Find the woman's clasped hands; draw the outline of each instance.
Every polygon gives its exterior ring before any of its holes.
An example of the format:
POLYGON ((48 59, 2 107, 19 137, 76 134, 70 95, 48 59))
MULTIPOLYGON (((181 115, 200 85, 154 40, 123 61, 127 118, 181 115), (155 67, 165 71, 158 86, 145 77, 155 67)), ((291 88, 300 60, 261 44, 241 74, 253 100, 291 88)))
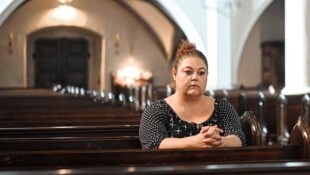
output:
POLYGON ((217 147, 221 147, 223 144, 222 140, 222 136, 219 134, 223 132, 224 131, 216 126, 218 125, 213 125, 215 126, 208 126, 202 127, 200 133, 199 132, 198 136, 201 140, 200 144, 202 147, 203 148, 217 147))

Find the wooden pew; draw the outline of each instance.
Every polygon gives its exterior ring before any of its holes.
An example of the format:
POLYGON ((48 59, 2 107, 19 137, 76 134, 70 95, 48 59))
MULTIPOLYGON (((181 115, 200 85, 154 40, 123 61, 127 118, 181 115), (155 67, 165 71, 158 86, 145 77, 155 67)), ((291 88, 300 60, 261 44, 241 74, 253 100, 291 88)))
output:
POLYGON ((256 117, 253 111, 245 111, 245 113, 240 117, 240 121, 241 125, 246 137, 246 145, 250 146, 257 145, 262 145, 262 133, 260 125, 256 118, 256 117))
MULTIPOLYGON (((4 151, 28 151, 59 150, 91 150, 114 149, 141 149, 141 147, 138 135, 139 125, 116 125, 112 127, 78 127, 74 127, 34 128, 20 128, 20 131, 14 130, 0 130, 0 150, 4 151)), ((260 145, 261 138, 259 125, 253 112, 247 111, 240 118, 242 126, 247 138, 247 146, 260 145)))
POLYGON ((47 89, 2 89, 0 92, 0 128, 9 127, 32 127, 75 126, 95 126, 125 124, 136 125, 140 123, 140 118, 142 114, 142 111, 133 111, 124 106, 112 105, 107 105, 93 102, 91 99, 77 98, 69 95, 57 94, 47 89))
MULTIPOLYGON (((259 147, 229 148, 224 148, 205 150, 127 150, 103 150, 99 151, 89 150, 76 150, 74 151, 70 150, 62 151, 58 150, 50 151, 14 151, 10 152, 4 151, 0 151, 0 167, 11 167, 15 168, 24 166, 28 167, 37 166, 47 167, 54 166, 89 166, 96 165, 100 166, 139 165, 148 165, 177 164, 186 164, 193 160, 193 163, 204 162, 202 163, 214 162, 212 161, 219 162, 227 161, 232 162, 239 161, 243 162, 261 160, 299 160, 304 158, 302 154, 301 155, 302 150, 307 153, 300 146, 293 144, 288 145, 282 145, 259 147), (135 160, 131 158, 135 156, 135 160)), ((76 132, 77 130, 68 132, 65 134, 71 134, 76 132)), ((93 133, 87 133, 88 136, 93 136, 93 133)), ((41 134, 46 134, 44 128, 41 134)), ((97 128, 92 128, 95 133, 97 128)), ((11 130, 13 134, 16 131, 11 130)), ((59 130, 54 133, 58 134, 59 130)), ((59 132, 63 134, 63 130, 59 132)))
MULTIPOLYGON (((33 174, 32 167, 36 170, 41 169, 43 172, 45 168, 58 167, 79 167, 78 169, 87 167, 92 170, 97 169, 114 174, 122 174, 124 171, 119 172, 120 167, 139 167, 143 169, 156 166, 158 168, 148 170, 146 174, 158 173, 159 168, 176 167, 187 165, 186 169, 190 168, 204 167, 208 165, 216 165, 222 168, 226 166, 223 163, 230 167, 235 167, 228 170, 235 172, 248 174, 260 172, 264 173, 269 172, 282 172, 295 174, 298 172, 304 173, 309 172, 305 165, 310 165, 300 161, 307 159, 304 155, 309 155, 308 151, 298 145, 301 143, 308 143, 309 129, 301 118, 294 128, 291 136, 293 137, 290 145, 260 146, 249 146, 242 148, 220 148, 204 150, 199 149, 195 150, 148 150, 132 149, 114 150, 116 149, 107 150, 107 148, 100 150, 92 144, 89 150, 79 150, 80 146, 75 147, 77 150, 47 151, 12 151, 4 150, 0 151, 0 172, 12 172, 24 174, 28 172, 33 174), (252 169, 258 160, 260 166, 256 169, 252 169), (286 165, 293 165, 298 160, 297 166, 294 166, 289 169, 286 165), (302 132, 304 136, 301 137, 302 132), (250 169, 247 167, 251 165, 250 169), (91 147, 95 148, 94 151, 91 147)), ((169 173, 173 174, 182 173, 184 169, 180 172, 170 171, 163 171, 163 174, 169 173)), ((208 170, 198 168, 197 171, 201 173, 213 172, 208 170)), ((224 172, 217 170, 220 174, 224 172)))
POLYGON ((139 129, 139 125, 110 125, 106 126, 72 126, 38 127, 32 127, 10 128, 0 128, 0 138, 29 138, 50 137, 74 137, 78 136, 82 137, 111 136, 138 136, 139 129))
POLYGON ((197 175, 203 175, 207 174, 218 175, 230 175, 234 174, 243 175, 256 175, 260 174, 277 175, 305 175, 310 173, 310 161, 264 161, 262 162, 258 161, 254 162, 250 162, 218 163, 201 163, 193 164, 171 165, 142 166, 112 166, 108 167, 102 166, 65 167, 59 168, 60 167, 31 168, 5 169, 0 169, 0 174, 22 175, 45 174, 57 174, 61 173, 71 175, 100 175, 104 174, 119 175, 129 174, 134 175, 156 175, 182 175, 186 174, 197 175))
POLYGON ((84 137, 79 136, 75 137, 50 137, 28 138, 0 138, 0 150, 3 151, 45 151, 50 150, 48 151, 59 150, 86 150, 84 151, 91 150, 98 151, 106 149, 141 149, 140 141, 138 136, 102 136, 90 137, 92 136, 84 137))
MULTIPOLYGON (((297 160, 303 160, 309 158, 309 150, 301 145, 306 144, 309 148, 309 138, 310 132, 304 120, 300 119, 294 128, 290 145, 260 146, 251 146, 235 148, 223 148, 201 149, 165 150, 152 150, 130 149, 126 149, 126 146, 121 149, 112 149, 114 147, 104 146, 104 139, 117 141, 111 144, 124 143, 124 140, 118 140, 115 138, 107 138, 89 137, 92 145, 85 149, 85 145, 87 146, 87 138, 73 139, 68 139, 63 143, 56 143, 64 141, 60 138, 48 139, 45 145, 52 145, 50 150, 46 150, 42 151, 44 142, 34 146, 35 151, 30 147, 21 149, 16 147, 23 145, 23 139, 17 139, 8 145, 8 143, 14 139, 7 139, 7 142, 3 142, 0 154, 0 167, 18 167, 22 166, 31 167, 32 165, 45 167, 54 166, 86 166, 95 165, 104 166, 127 165, 154 165, 171 164, 194 163, 219 162, 236 162, 255 161, 284 160, 288 161, 297 160), (72 145, 72 149, 68 149, 70 145, 64 146, 65 142, 75 144, 82 140, 84 142, 80 145, 72 145)), ((32 145, 41 141, 45 141, 40 137, 39 139, 32 139, 32 145)), ((135 138, 134 144, 138 144, 137 138, 135 138)), ((31 142, 27 144, 30 146, 31 142)), ((119 146, 114 145, 115 148, 119 146)))
POLYGON ((301 154, 305 159, 310 159, 310 137, 309 139, 310 134, 310 130, 306 120, 305 120, 303 116, 299 116, 298 120, 291 133, 289 143, 292 144, 298 144, 300 148, 301 154))
MULTIPOLYGON (((78 98, 70 96, 63 95, 58 97, 0 97, 0 111, 3 112, 44 112, 48 111, 67 112, 104 112, 109 111, 110 107, 113 112, 114 108, 111 108, 111 105, 101 104, 103 103, 90 101, 88 100, 90 99, 78 98)), ((124 111, 128 111, 130 110, 126 107, 114 105, 118 107, 120 112, 124 111)))
POLYGON ((141 165, 146 166, 173 164, 211 163, 220 162, 246 162, 257 161, 284 160, 288 161, 303 160, 298 145, 276 145, 274 146, 261 146, 255 147, 255 146, 232 148, 193 149, 167 150, 153 150, 155 149, 147 150, 135 149, 99 150, 67 150, 63 151, 59 150, 55 151, 0 151, 0 167, 3 168, 33 167, 78 166, 124 166, 128 165, 133 166, 141 165))
MULTIPOLYGON (((122 135, 125 136, 130 136, 134 135, 138 136, 140 117, 136 116, 126 118, 126 116, 122 119, 116 117, 106 118, 106 116, 101 117, 101 119, 97 120, 93 118, 86 118, 75 119, 74 116, 68 116, 69 120, 77 121, 75 120, 80 120, 82 125, 72 125, 68 126, 64 125, 55 125, 55 121, 51 121, 60 119, 52 117, 50 119, 46 118, 42 115, 43 121, 39 120, 39 122, 43 122, 49 124, 53 123, 51 126, 39 126, 37 120, 31 119, 33 120, 27 119, 26 121, 22 120, 17 120, 20 122, 20 126, 27 126, 28 122, 35 127, 15 127, 17 121, 8 121, 3 120, 3 123, 0 124, 0 138, 13 138, 38 137, 63 137, 68 136, 73 137, 79 134, 79 136, 87 135, 118 136, 122 135), (87 125, 89 121, 94 124, 87 125), (14 124, 12 126, 11 122, 14 124)), ((260 139, 259 125, 253 112, 247 110, 240 118, 244 131, 249 139, 248 145, 259 145, 260 139)), ((41 120, 40 116, 37 117, 41 120)), ((1 116, 0 119, 1 122, 1 116)))
MULTIPOLYGON (((118 123, 123 124, 139 124, 140 117, 141 113, 132 113, 122 108, 117 108, 117 114, 115 114, 115 108, 111 107, 108 108, 101 106, 97 108, 97 104, 92 102, 88 104, 87 100, 83 100, 70 96, 56 95, 52 91, 32 89, 21 90, 11 90, 5 93, 2 92, 1 98, 5 98, 8 97, 12 102, 10 106, 11 107, 15 105, 14 111, 17 107, 25 107, 21 109, 17 108, 19 112, 4 112, 0 113, 0 123, 4 126, 18 127, 23 126, 28 126, 32 127, 37 126, 68 126, 91 125, 96 124, 100 125, 105 124, 113 125, 118 123), (60 103, 59 98, 65 101, 60 103), (76 108, 71 106, 79 106, 76 108), (24 100, 17 100, 21 98, 24 100)), ((234 105, 238 96, 238 91, 234 90, 224 92, 224 97, 232 101, 234 105)), ((245 104, 249 110, 249 108, 253 109, 254 113, 257 113, 257 105, 250 107, 254 103, 246 102, 245 104)), ((267 130, 272 130, 269 128, 276 128, 272 125, 274 117, 267 117, 269 120, 268 125, 270 125, 267 130)), ((252 95, 247 95, 246 100, 250 99, 252 95)), ((247 94, 255 94, 255 92, 251 93, 247 91, 247 94)), ((254 95, 256 99, 258 95, 254 95)), ((240 103, 237 107, 241 107, 240 103)), ((274 131, 269 132, 274 134, 274 131)))
MULTIPOLYGON (((95 102, 92 98, 84 97, 76 97, 69 94, 64 94, 56 93, 48 89, 20 89, 16 90, 0 90, 0 112, 34 112, 40 111, 42 112, 46 111, 71 112, 79 111, 90 112, 100 112, 98 111, 106 112, 111 105, 112 104, 104 104, 99 101, 95 102)), ((127 106, 122 106, 118 104, 113 105, 119 107, 119 111, 128 110, 127 106)), ((114 108, 111 109, 114 110, 114 108)))
MULTIPOLYGON (((90 115, 95 118, 93 114, 102 115, 108 115, 109 111, 115 111, 115 108, 98 103, 95 103, 91 100, 77 98, 69 95, 56 94, 48 89, 15 89, 7 90, 0 91, 0 102, 0 114, 5 120, 10 118, 13 128, 13 119, 16 119, 15 126, 21 126, 22 124, 18 118, 24 115, 30 117, 28 121, 28 126, 36 126, 31 124, 31 121, 37 121, 31 119, 31 117, 36 118, 42 117, 42 120, 46 120, 49 123, 55 122, 55 125, 61 125, 62 120, 65 125, 79 125, 84 122, 77 119, 80 117, 82 118, 90 115), (66 117, 67 116, 76 116, 76 122, 71 123, 66 120, 70 117, 66 117), (47 119, 52 116, 59 117, 59 120, 43 119, 45 115, 47 119), (1 108, 1 104, 5 105, 1 108), (65 116, 64 118, 60 116, 65 116)), ((223 97, 230 101, 239 113, 249 110, 253 111, 257 117, 264 116, 265 121, 263 127, 266 126, 269 136, 268 136, 271 140, 276 138, 276 132, 277 134, 275 123, 277 115, 277 100, 276 96, 265 93, 266 101, 266 105, 263 116, 259 113, 258 100, 258 91, 225 90, 226 93, 223 91, 216 91, 218 98, 223 97), (219 92, 224 92, 219 96, 219 92)), ((297 120, 295 116, 299 116, 301 109, 299 105, 301 97, 289 96, 288 99, 288 116, 294 116, 289 118, 287 126, 290 132, 297 120)), ((119 107, 117 110, 118 115, 136 115, 131 113, 125 108, 119 107)), ((105 119, 98 118, 91 120, 88 120, 103 124, 103 122, 98 122, 105 119)), ((1 116, 0 118, 0 123, 2 123, 6 126, 8 126, 10 122, 1 122, 1 116)), ((42 126, 49 126, 39 121, 36 123, 42 126)), ((134 124, 134 118, 131 122, 128 118, 130 124, 134 124)), ((137 116, 141 115, 142 111, 138 111, 137 116)), ((109 118, 111 122, 116 121, 112 118, 109 118)), ((124 123, 121 119, 119 123, 124 123)), ((123 117, 114 117, 118 119, 123 117)))
MULTIPOLYGON (((277 130, 279 123, 278 119, 280 114, 280 94, 276 93, 272 94, 267 91, 248 90, 229 89, 231 90, 216 90, 214 96, 218 98, 224 98, 231 102, 240 116, 242 114, 246 111, 253 111, 259 122, 262 128, 262 144, 276 144, 282 140, 278 140, 279 134, 277 130), (261 99, 262 93, 264 99, 261 99)), ((289 134, 290 133, 298 119, 298 116, 301 115, 302 107, 301 102, 304 94, 300 95, 289 95, 285 96, 287 102, 285 115, 288 116, 285 122, 285 126, 289 134)))
POLYGON ((299 118, 299 117, 302 113, 302 104, 301 106, 302 99, 304 95, 305 94, 300 94, 302 95, 288 95, 286 96, 288 104, 287 105, 287 116, 289 116, 288 119, 287 123, 287 127, 289 132, 292 130, 299 118))
POLYGON ((65 126, 91 126, 114 125, 120 125, 118 124, 127 125, 139 125, 142 114, 137 113, 119 114, 116 112, 108 114, 92 113, 83 115, 81 113, 75 116, 75 115, 70 113, 68 114, 65 113, 61 114, 46 114, 48 115, 42 114, 43 115, 37 114, 36 115, 30 114, 29 115, 21 114, 20 116, 4 117, 0 117, 0 128, 5 128, 28 127, 42 127, 65 126))

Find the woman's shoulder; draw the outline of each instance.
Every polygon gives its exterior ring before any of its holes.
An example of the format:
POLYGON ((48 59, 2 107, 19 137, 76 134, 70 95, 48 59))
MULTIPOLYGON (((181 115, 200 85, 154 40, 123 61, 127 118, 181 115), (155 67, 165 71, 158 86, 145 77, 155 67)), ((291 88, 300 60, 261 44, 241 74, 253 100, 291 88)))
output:
POLYGON ((166 109, 168 106, 165 100, 164 99, 160 99, 158 100, 157 100, 152 103, 151 104, 151 105, 146 108, 145 111, 149 111, 147 112, 154 111, 160 111, 166 109))
POLYGON ((221 98, 215 98, 215 103, 217 103, 219 105, 225 105, 229 104, 229 101, 225 100, 227 99, 221 98))
POLYGON ((215 107, 217 107, 221 109, 229 109, 233 108, 232 104, 228 101, 226 99, 216 98, 214 103, 215 105, 215 107))
POLYGON ((164 99, 160 99, 158 100, 157 100, 151 103, 150 107, 160 107, 168 105, 167 104, 167 103, 164 99))

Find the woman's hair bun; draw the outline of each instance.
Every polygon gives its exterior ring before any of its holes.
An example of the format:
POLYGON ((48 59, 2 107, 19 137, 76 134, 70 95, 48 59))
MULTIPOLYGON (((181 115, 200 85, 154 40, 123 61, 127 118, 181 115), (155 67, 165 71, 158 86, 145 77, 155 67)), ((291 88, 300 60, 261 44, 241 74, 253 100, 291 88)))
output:
POLYGON ((191 54, 197 52, 195 44, 189 42, 185 40, 182 40, 180 44, 179 45, 179 49, 177 51, 177 55, 176 53, 177 58, 183 57, 185 55, 191 54))

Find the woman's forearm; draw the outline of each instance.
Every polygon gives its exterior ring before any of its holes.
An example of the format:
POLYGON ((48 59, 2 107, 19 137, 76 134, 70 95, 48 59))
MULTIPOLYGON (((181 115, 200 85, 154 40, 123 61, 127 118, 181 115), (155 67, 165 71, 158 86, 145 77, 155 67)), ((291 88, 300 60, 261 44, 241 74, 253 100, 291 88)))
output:
POLYGON ((241 147, 242 145, 242 143, 239 137, 235 135, 230 135, 222 137, 222 147, 241 147))
POLYGON ((189 136, 191 137, 179 138, 166 138, 163 140, 162 141, 159 146, 159 149, 172 149, 189 148, 199 148, 199 144, 197 144, 194 140, 193 136, 189 136))
MULTIPOLYGON (((196 136, 192 136, 183 138, 166 138, 163 140, 162 141, 159 146, 159 149, 172 149, 191 148, 199 148, 218 147, 216 146, 206 146, 206 143, 203 142, 203 138, 202 138, 197 135, 196 136)), ((221 137, 221 142, 223 142, 219 145, 217 146, 224 147, 241 147, 242 145, 240 138, 235 135, 227 135, 229 136, 225 136, 221 137)))

